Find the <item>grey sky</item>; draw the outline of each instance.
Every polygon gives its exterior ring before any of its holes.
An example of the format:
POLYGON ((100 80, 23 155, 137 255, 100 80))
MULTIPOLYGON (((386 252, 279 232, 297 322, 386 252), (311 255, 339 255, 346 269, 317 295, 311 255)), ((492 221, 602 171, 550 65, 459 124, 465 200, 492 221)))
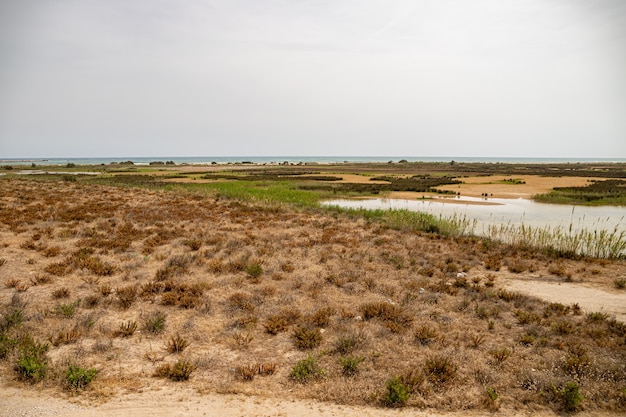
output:
POLYGON ((626 157, 626 1, 620 0, 376 0, 294 1, 243 0, 213 1, 188 0, 0 0, 0 157, 340 155, 578 157, 626 157))

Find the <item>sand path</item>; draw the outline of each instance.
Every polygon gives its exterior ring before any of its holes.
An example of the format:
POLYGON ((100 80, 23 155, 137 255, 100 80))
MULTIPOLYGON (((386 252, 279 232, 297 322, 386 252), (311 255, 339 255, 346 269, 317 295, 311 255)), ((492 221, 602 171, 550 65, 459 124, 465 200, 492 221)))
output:
POLYGON ((522 279, 518 278, 507 280, 504 286, 510 290, 537 297, 549 302, 558 302, 567 305, 577 303, 587 312, 603 312, 615 317, 619 321, 626 322, 626 292, 610 292, 579 283, 573 282, 546 282, 539 278, 522 279))
MULTIPOLYGON (((306 400, 293 400, 237 395, 199 394, 184 388, 169 388, 158 391, 145 391, 141 393, 120 395, 102 404, 80 404, 80 397, 75 397, 70 401, 64 398, 53 397, 50 393, 30 391, 12 387, 2 387, 0 394, 0 414, 4 417, 104 417, 173 417, 177 416, 196 417, 214 416, 227 417, 276 417, 299 416, 310 417, 314 416, 327 417, 339 416, 356 417, 389 417, 404 416, 427 417, 495 417, 499 416, 524 417, 528 416, 547 417, 555 417, 559 415, 549 411, 539 413, 530 411, 524 412, 502 408, 499 412, 479 411, 437 412, 409 408, 393 409, 370 407, 347 406, 306 400)), ((581 412, 576 415, 582 417, 596 416, 601 417, 615 416, 618 414, 581 412)))

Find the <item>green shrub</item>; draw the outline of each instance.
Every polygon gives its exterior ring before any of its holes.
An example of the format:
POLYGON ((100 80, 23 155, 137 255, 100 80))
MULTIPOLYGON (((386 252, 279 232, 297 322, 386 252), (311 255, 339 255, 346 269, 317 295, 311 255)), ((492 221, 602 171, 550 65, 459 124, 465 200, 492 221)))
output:
POLYGON ((72 318, 75 314, 80 301, 74 301, 76 302, 69 303, 59 304, 55 307, 56 313, 65 318, 72 318))
POLYGON ((487 386, 486 388, 485 386, 485 401, 484 403, 487 408, 493 411, 496 411, 499 407, 498 398, 499 400, 499 395, 496 390, 495 388, 487 386))
POLYGON ((307 358, 299 361, 294 365, 289 375, 290 378, 295 381, 301 383, 305 383, 313 379, 320 378, 324 376, 324 371, 319 365, 316 358, 310 354, 307 358))
POLYGON ((560 388, 560 394, 562 398, 563 403, 563 407, 565 411, 572 412, 576 410, 580 402, 584 399, 580 393, 578 384, 575 382, 567 382, 564 387, 560 388))
POLYGON ((342 367, 342 371, 343 375, 348 377, 356 375, 358 372, 358 366, 364 361, 364 357, 360 356, 350 356, 348 357, 340 357, 339 361, 342 367))
POLYGON ((603 321, 607 320, 609 316, 607 313, 599 312, 589 312, 586 317, 588 321, 603 321))
POLYGON ((18 342, 16 339, 12 338, 4 332, 0 332, 0 359, 5 359, 13 350, 17 346, 18 342))
POLYGON ((570 381, 564 384, 555 385, 554 383, 549 384, 544 394, 548 400, 557 404, 562 411, 571 412, 576 411, 580 403, 584 398, 580 393, 579 387, 577 383, 572 381, 570 381))
POLYGON ((87 370, 79 366, 75 366, 70 364, 66 372, 65 381, 66 388, 72 390, 78 390, 86 388, 91 382, 95 376, 97 372, 97 370, 93 368, 87 370))
POLYGON ((396 377, 392 377, 386 381, 386 389, 385 394, 383 400, 384 405, 391 407, 400 407, 405 406, 410 396, 410 393, 406 386, 401 382, 400 378, 396 377))
POLYGON ((19 340, 20 348, 20 352, 14 369, 17 374, 19 379, 31 382, 36 382, 44 378, 47 372, 47 357, 48 345, 35 342, 30 336, 24 336, 19 340))
POLYGON ((487 388, 486 386, 486 392, 488 396, 488 397, 492 402, 496 402, 499 397, 498 393, 497 392, 494 388, 488 386, 487 388))
POLYGON ((262 275, 263 271, 263 270, 262 266, 258 263, 249 263, 245 268, 245 272, 252 278, 257 279, 262 275))
POLYGON ((0 330, 4 331, 14 327, 18 327, 23 321, 23 309, 19 308, 15 308, 10 312, 4 315, 3 319, 0 323, 0 330))

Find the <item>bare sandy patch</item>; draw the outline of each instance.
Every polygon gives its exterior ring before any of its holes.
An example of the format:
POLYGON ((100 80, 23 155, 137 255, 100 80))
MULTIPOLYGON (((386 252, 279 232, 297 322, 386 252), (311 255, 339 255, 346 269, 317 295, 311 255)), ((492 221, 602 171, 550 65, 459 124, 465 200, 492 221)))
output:
POLYGON ((438 189, 459 192, 464 196, 480 197, 486 193, 491 197, 498 198, 530 198, 534 195, 550 192, 554 187, 584 186, 588 184, 590 180, 605 180, 602 178, 578 177, 550 177, 523 175, 518 176, 485 176, 462 178, 463 184, 454 184, 437 187, 438 189), (518 180, 525 183, 506 183, 505 180, 518 180))
POLYGON ((553 280, 548 280, 544 277, 537 277, 527 276, 506 279, 504 286, 508 289, 528 295, 536 297, 546 301, 569 305, 577 303, 584 310, 588 312, 602 312, 615 317, 618 321, 626 322, 626 298, 624 292, 610 292, 589 283, 565 282, 561 282, 553 280))

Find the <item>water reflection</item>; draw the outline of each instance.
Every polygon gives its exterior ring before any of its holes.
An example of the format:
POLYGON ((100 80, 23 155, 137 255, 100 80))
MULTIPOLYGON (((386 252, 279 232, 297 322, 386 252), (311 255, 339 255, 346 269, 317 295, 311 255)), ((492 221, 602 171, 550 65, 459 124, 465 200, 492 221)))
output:
POLYGON ((592 231, 597 230, 625 230, 626 207, 606 206, 598 207, 563 205, 539 203, 525 199, 505 199, 491 198, 487 199, 464 197, 444 202, 440 199, 424 199, 412 200, 390 199, 361 199, 357 200, 343 199, 338 199, 326 201, 322 204, 350 208, 381 209, 403 209, 426 212, 438 216, 449 217, 455 215, 477 220, 476 232, 481 233, 490 225, 508 224, 538 227, 560 227, 566 229, 578 230, 585 229, 592 231))

